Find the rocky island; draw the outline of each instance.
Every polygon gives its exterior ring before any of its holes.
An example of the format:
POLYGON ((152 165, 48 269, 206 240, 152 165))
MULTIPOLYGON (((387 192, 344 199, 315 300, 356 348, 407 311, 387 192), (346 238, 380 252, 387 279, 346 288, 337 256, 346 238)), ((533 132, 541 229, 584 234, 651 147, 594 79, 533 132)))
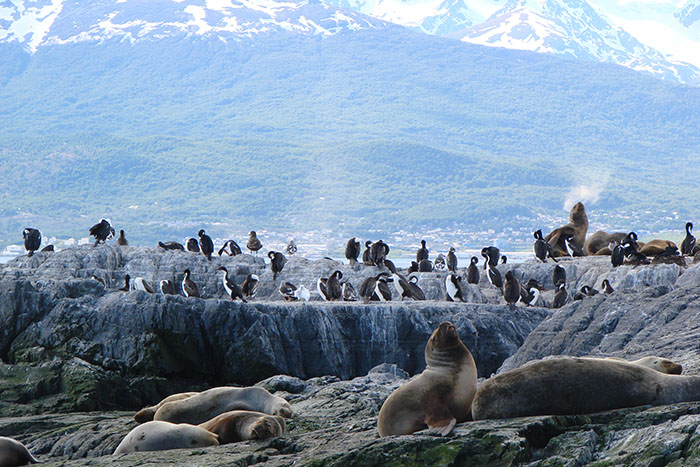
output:
MULTIPOLYGON (((19 439, 46 465, 347 465, 622 465, 700 464, 700 403, 633 408, 588 415, 534 417, 461 423, 447 438, 424 433, 379 439, 375 422, 380 406, 392 391, 425 368, 423 353, 429 334, 441 321, 451 320, 474 357, 480 379, 550 355, 608 356, 632 359, 655 354, 683 364, 684 374, 700 374, 698 337, 700 333, 700 267, 688 259, 688 265, 665 264, 611 268, 609 257, 566 258, 558 261, 567 271, 567 289, 572 293, 587 285, 599 289, 606 278, 616 291, 570 302, 562 308, 507 306, 501 294, 482 276, 479 285, 462 284, 466 303, 445 302, 445 272, 417 273, 427 301, 400 301, 395 290, 392 302, 323 302, 315 292, 316 280, 338 270, 358 290, 362 280, 383 270, 379 267, 291 256, 277 279, 261 257, 246 255, 215 257, 210 261, 195 253, 113 245, 84 246, 20 257, 0 267, 0 435, 19 439), (289 401, 295 413, 282 437, 198 449, 150 452, 113 456, 114 449, 135 425, 134 412, 175 392, 198 391, 217 385, 259 385, 289 401), (225 266, 237 284, 252 272, 261 278, 257 296, 250 303, 232 302, 222 286, 220 266, 225 266), (165 278, 175 283, 178 295, 151 294, 141 291, 119 291, 127 274, 156 284, 165 278), (309 302, 285 302, 277 289, 283 280, 314 290, 309 302), (179 286, 185 269, 190 269, 203 298, 184 298, 179 286)), ((554 264, 533 262, 498 265, 502 275, 510 269, 523 283, 534 278, 545 287, 540 304, 548 305, 554 294, 551 275, 554 264)))

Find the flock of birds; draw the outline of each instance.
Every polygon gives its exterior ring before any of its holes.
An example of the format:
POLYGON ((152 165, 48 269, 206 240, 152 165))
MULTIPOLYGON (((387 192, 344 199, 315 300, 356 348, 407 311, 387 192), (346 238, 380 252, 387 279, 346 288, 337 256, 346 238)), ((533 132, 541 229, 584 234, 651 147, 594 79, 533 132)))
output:
MULTIPOLYGON (((419 278, 412 273, 446 270, 450 273, 445 278, 446 301, 464 301, 462 282, 465 278, 468 284, 478 284, 481 276, 478 257, 472 255, 464 277, 457 273, 458 259, 452 246, 446 255, 439 254, 433 263, 429 258, 430 253, 424 239, 416 253, 416 261, 412 261, 407 271, 407 277, 399 273, 393 262, 387 258, 390 248, 384 241, 366 241, 362 250, 360 242, 354 237, 347 241, 344 254, 351 266, 361 263, 370 266, 376 266, 387 270, 364 279, 357 292, 349 281, 343 281, 343 273, 337 269, 328 277, 317 278, 316 287, 318 293, 324 301, 392 301, 392 293, 389 283, 393 285, 401 299, 426 300, 425 293, 418 284, 419 278)), ((679 251, 673 242, 659 241, 650 250, 650 242, 641 247, 635 232, 607 234, 611 242, 595 254, 609 254, 613 268, 623 264, 641 265, 651 263, 644 251, 653 252, 657 262, 675 262, 684 255, 693 255, 700 250, 692 233, 693 224, 689 222, 686 226, 686 236, 679 251)), ((496 265, 506 263, 507 259, 495 245, 482 248, 483 268, 489 283, 500 291, 509 307, 514 307, 519 302, 527 306, 536 306, 545 287, 533 278, 522 284, 511 270, 507 271, 504 279, 496 265)), ((540 229, 533 233, 535 240, 533 248, 535 257, 544 264, 550 259, 556 263, 559 256, 584 256, 583 248, 575 242, 573 234, 564 235, 559 252, 544 235, 540 229)), ((222 273, 221 280, 227 295, 233 300, 239 299, 245 302, 255 297, 260 279, 256 274, 249 274, 241 284, 235 283, 226 267, 221 266, 216 269, 222 273)), ((190 238, 183 244, 173 241, 157 243, 161 249, 201 253, 211 262, 215 244, 202 228, 198 233, 198 239, 190 238)), ((557 264, 551 273, 555 291, 552 307, 559 308, 568 302, 570 297, 566 289, 566 270, 557 264)), ((309 301, 312 293, 302 285, 298 287, 288 281, 283 281, 278 289, 285 301, 309 301)), ((94 247, 115 236, 115 230, 107 219, 103 219, 88 230, 95 239, 94 247)), ((24 246, 31 257, 41 246, 41 232, 33 227, 23 230, 24 246)), ((139 290, 154 294, 154 288, 143 276, 132 279, 126 274, 125 285, 119 291, 139 290)), ((192 279, 190 269, 185 269, 181 285, 184 297, 200 297, 199 287, 192 279)), ((287 261, 283 252, 268 251, 273 280, 281 273, 287 261)), ((217 255, 235 256, 243 253, 241 247, 233 240, 226 240, 217 255)), ((250 231, 246 248, 256 256, 263 246, 255 231, 250 231)), ((590 286, 584 286, 571 297, 575 300, 601 293, 590 286)), ((178 294, 174 283, 169 280, 161 280, 159 286, 161 294, 178 294)), ((121 246, 129 245, 123 229, 115 242, 121 246)), ((293 239, 286 247, 286 253, 291 256, 298 251, 293 239)), ((604 294, 612 293, 613 289, 607 279, 602 282, 604 294)), ((55 251, 52 244, 40 251, 55 251)), ((102 278, 92 277, 106 287, 102 278)))

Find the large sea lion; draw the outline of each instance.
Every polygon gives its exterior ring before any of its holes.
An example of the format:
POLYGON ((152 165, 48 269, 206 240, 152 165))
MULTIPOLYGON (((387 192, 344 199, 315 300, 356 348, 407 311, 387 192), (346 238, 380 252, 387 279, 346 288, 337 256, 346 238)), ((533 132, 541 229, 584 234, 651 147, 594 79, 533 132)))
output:
POLYGON ((633 361, 629 361, 615 357, 605 357, 608 359, 626 362, 643 366, 657 371, 662 373, 680 375, 682 372, 682 365, 662 357, 652 356, 648 356, 633 361))
POLYGON ((585 358, 556 358, 533 362, 490 378, 481 385, 472 405, 472 415, 475 420, 519 417, 524 416, 585 414, 608 410, 645 405, 661 405, 700 400, 700 376, 669 375, 637 364, 609 359, 585 358))
POLYGON ((669 240, 655 239, 645 243, 645 244, 639 248, 638 252, 643 254, 647 256, 655 256, 660 254, 664 252, 667 247, 672 247, 677 248, 677 245, 669 240))
POLYGON ((291 407, 285 399, 271 394, 263 388, 254 386, 241 388, 233 387, 219 387, 210 389, 184 399, 165 403, 154 413, 154 420, 162 420, 177 423, 189 423, 195 425, 202 423, 211 419, 222 413, 234 410, 248 410, 261 412, 271 415, 278 415, 289 418, 293 415, 291 407))
POLYGON ((219 443, 224 444, 247 440, 265 439, 280 436, 284 434, 286 430, 286 423, 283 417, 273 415, 269 415, 258 412, 242 410, 236 410, 221 414, 208 421, 198 425, 200 427, 219 436, 219 443))
POLYGON ((188 424, 178 424, 162 421, 152 421, 139 425, 131 430, 114 451, 113 455, 135 452, 152 451, 187 448, 195 448, 219 445, 218 436, 200 427, 188 424))
POLYGON ((173 394, 160 401, 157 405, 146 407, 141 410, 135 414, 134 419, 137 423, 144 423, 150 421, 152 421, 157 410, 164 404, 168 402, 176 401, 185 399, 197 394, 199 392, 187 392, 183 393, 179 393, 173 394))
POLYGON ((5 467, 13 467, 39 463, 22 443, 14 439, 7 437, 0 437, 0 466, 5 467))
POLYGON ((610 255, 611 251, 609 247, 610 242, 620 243, 628 234, 624 232, 618 232, 610 233, 600 230, 591 235, 585 242, 583 249, 586 256, 597 255, 610 255))
POLYGON ((554 230, 544 238, 552 247, 555 256, 568 256, 565 241, 570 235, 573 235, 573 239, 577 246, 582 248, 584 244, 588 226, 588 220, 583 203, 578 202, 571 208, 570 215, 570 220, 568 224, 554 230))
POLYGON ((465 421, 469 418, 471 404, 477 389, 477 370, 472 355, 460 339, 455 326, 449 322, 443 322, 431 335, 425 349, 426 368, 421 374, 395 390, 386 400, 380 410, 378 418, 378 429, 380 436, 400 435, 409 434, 429 427, 442 435, 447 435, 457 423, 465 421))

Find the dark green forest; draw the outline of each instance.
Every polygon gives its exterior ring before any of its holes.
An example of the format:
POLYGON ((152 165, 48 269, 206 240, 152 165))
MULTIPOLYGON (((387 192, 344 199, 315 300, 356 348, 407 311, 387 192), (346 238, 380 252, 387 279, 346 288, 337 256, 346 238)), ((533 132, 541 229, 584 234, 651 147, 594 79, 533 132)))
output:
POLYGON ((30 224, 60 236, 86 236, 86 228, 103 215, 132 228, 136 242, 154 242, 163 235, 193 230, 182 223, 205 225, 219 221, 247 228, 301 230, 329 228, 338 230, 473 226, 531 223, 541 213, 565 214, 561 207, 571 186, 603 183, 600 200, 588 207, 601 218, 631 214, 630 222, 653 229, 674 228, 657 213, 677 211, 682 218, 695 216, 700 174, 700 89, 664 82, 618 66, 562 59, 552 56, 477 46, 394 28, 340 34, 327 38, 277 34, 233 41, 182 36, 137 42, 90 42, 42 47, 31 56, 16 44, 0 44, 0 192, 0 243, 17 242, 21 229, 30 224))

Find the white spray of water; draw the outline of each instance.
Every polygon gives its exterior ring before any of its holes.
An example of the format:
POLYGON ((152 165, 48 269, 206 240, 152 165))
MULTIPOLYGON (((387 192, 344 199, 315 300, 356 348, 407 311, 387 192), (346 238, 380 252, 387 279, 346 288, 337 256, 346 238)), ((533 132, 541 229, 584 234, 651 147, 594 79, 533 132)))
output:
POLYGON ((593 204, 599 201, 611 176, 609 172, 602 172, 596 175, 588 174, 580 178, 584 179, 582 183, 572 187, 569 191, 564 202, 563 209, 569 211, 575 203, 582 202, 586 205, 593 204))

